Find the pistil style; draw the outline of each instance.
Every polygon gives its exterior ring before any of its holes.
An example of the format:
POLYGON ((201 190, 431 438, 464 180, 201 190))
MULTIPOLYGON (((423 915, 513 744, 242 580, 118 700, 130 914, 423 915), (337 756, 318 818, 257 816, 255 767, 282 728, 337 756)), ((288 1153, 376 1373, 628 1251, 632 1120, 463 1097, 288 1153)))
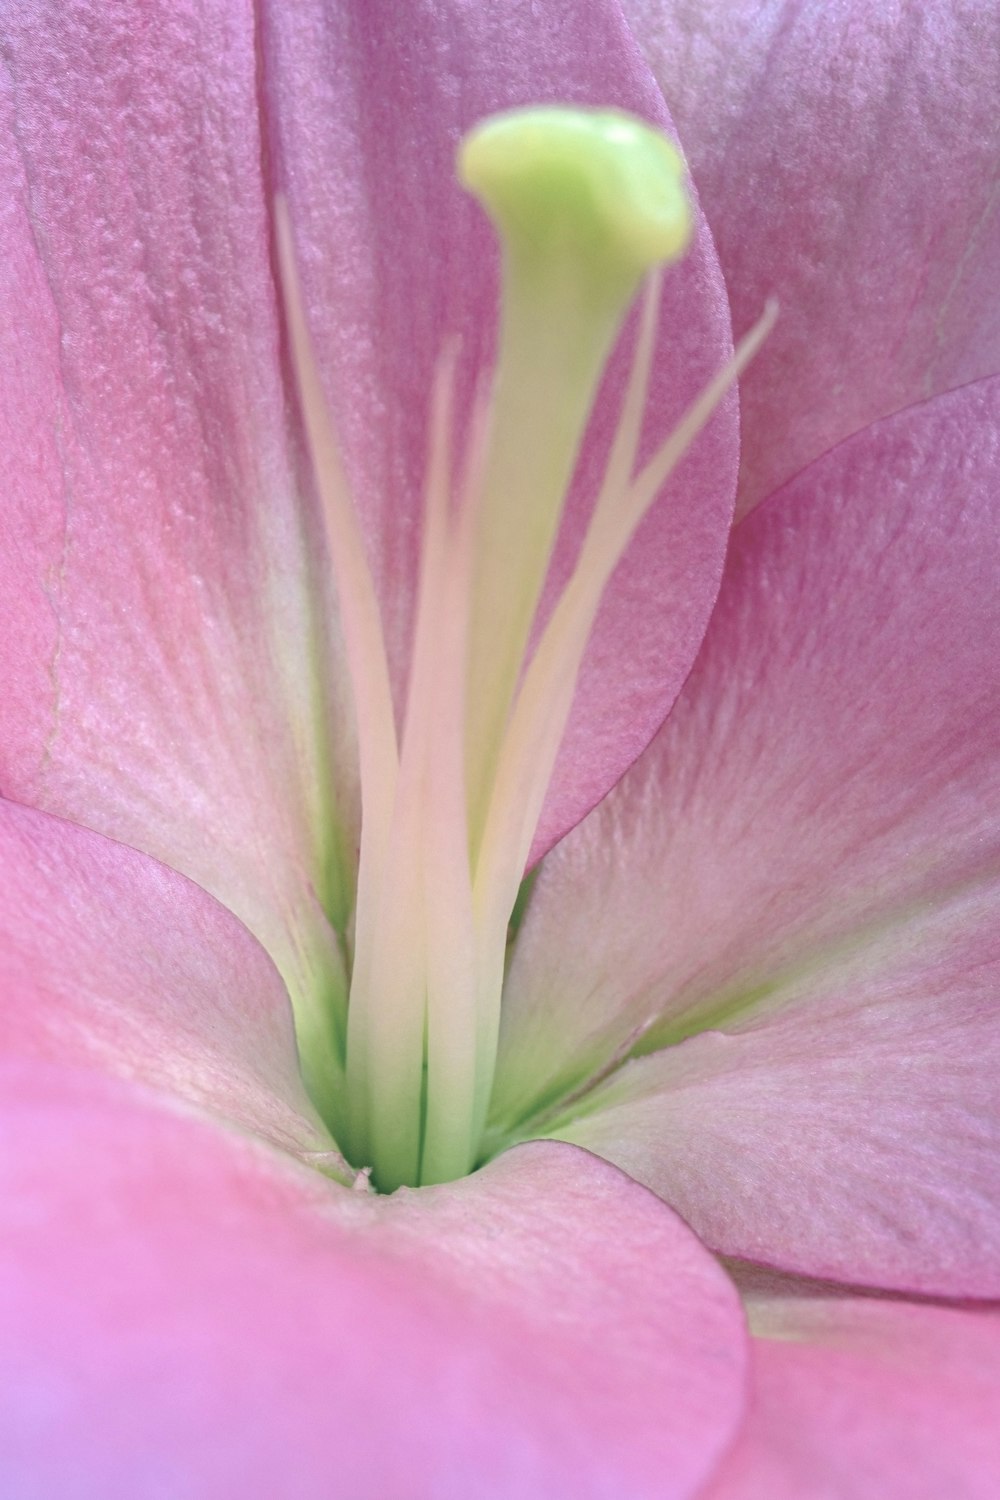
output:
POLYGON ((503 251, 500 348, 493 394, 490 447, 479 511, 470 648, 467 754, 473 858, 478 850, 499 750, 572 473, 596 388, 616 335, 644 274, 657 264, 681 256, 690 235, 690 213, 683 189, 681 160, 670 142, 639 122, 617 114, 549 108, 500 115, 474 129, 459 152, 459 178, 482 203, 500 235, 503 251))
MULTIPOLYGON (((362 795, 362 827, 346 1049, 346 1152, 382 1190, 461 1177, 475 1165, 495 1067, 507 926, 567 720, 577 676, 601 597, 636 528, 668 476, 768 330, 770 312, 638 475, 638 444, 657 326, 659 266, 682 255, 691 231, 681 160, 668 141, 640 122, 615 113, 546 108, 501 115, 472 131, 459 152, 459 176, 489 212, 504 245, 499 359, 488 401, 478 401, 460 453, 453 414, 454 351, 443 353, 433 394, 420 577, 403 734, 397 739, 376 596, 309 346, 287 224, 279 208, 279 254, 293 353, 336 580, 357 719, 362 795), (604 364, 639 285, 650 273, 621 420, 577 563, 532 656, 527 648, 570 482, 604 364)), ((315 1016, 297 1017, 305 1074, 318 1100, 315 1016)))

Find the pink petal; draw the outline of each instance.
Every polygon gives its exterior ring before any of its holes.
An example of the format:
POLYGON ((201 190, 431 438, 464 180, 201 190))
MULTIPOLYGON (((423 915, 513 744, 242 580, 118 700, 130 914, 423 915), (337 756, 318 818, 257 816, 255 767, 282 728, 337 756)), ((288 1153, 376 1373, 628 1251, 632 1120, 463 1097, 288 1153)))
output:
POLYGON ((326 709, 312 656, 321 652, 307 591, 316 541, 300 508, 289 445, 257 120, 256 63, 252 23, 225 0, 196 6, 4 5, 0 26, 8 83, 0 100, 1 300, 16 341, 0 390, 0 463, 5 497, 0 569, 4 711, 0 732, 0 791, 140 847, 182 870, 224 900, 267 944, 295 988, 327 984, 339 963, 317 892, 336 905, 323 738, 326 709))
POLYGON ((993 1500, 1000 1491, 1000 1440, 997 1423, 997 1393, 1000 1388, 1000 1313, 996 1310, 915 1304, 779 1283, 747 1292, 748 1311, 755 1331, 751 1408, 743 1434, 705 1494, 705 1500, 918 1500, 993 1500))
MULTIPOLYGON (((799 1269, 908 1286, 966 1289, 997 1262, 997 1185, 976 1198, 987 1143, 996 1138, 1000 1097, 988 1057, 1000 940, 995 914, 1000 822, 996 479, 997 380, 942 397, 879 425, 828 455, 741 526, 704 651, 670 720, 637 769, 545 865, 519 942, 505 1002, 506 1027, 495 1115, 509 1123, 636 1047, 645 1053, 707 1028, 746 1033, 737 1040, 689 1043, 712 1054, 713 1108, 689 1102, 700 1132, 684 1141, 685 1209, 710 1239, 799 1269), (738 1169, 756 1182, 760 1205, 723 1201, 708 1160, 731 1128, 738 1169), (947 1096, 956 1126, 969 1088, 969 1116, 949 1147, 931 1103, 947 1096), (854 1151, 818 1149, 831 1120, 848 1117, 854 1151), (783 1055, 763 1095, 771 1045, 783 1055), (974 1223, 991 1237, 976 1251, 974 1223), (928 1205, 953 1203, 939 1222, 928 1205), (722 1059, 746 1056, 747 1072, 722 1059)), ((681 1054, 662 1053, 662 1068, 686 1070, 681 1054)), ((680 1093, 668 1108, 687 1111, 680 1093)))
MULTIPOLYGON (((366 0, 306 2, 265 7, 262 37, 272 160, 289 198, 327 389, 365 517, 399 687, 408 657, 428 392, 446 337, 460 332, 466 350, 460 386, 470 392, 491 353, 496 312, 495 244, 481 211, 453 180, 458 136, 481 117, 501 108, 550 100, 618 105, 669 128, 661 97, 615 4, 602 0, 552 8, 521 0, 501 6, 477 6, 442 0, 379 9, 377 24, 366 0)), ((615 576, 585 666, 580 698, 543 818, 536 854, 579 819, 634 760, 666 713, 689 669, 716 592, 729 518, 737 453, 735 403, 728 404, 699 444, 615 576)), ((689 260, 669 277, 662 321, 664 343, 648 417, 647 440, 661 440, 730 350, 729 310, 710 239, 703 226, 689 260)), ((626 366, 621 358, 606 386, 600 420, 587 453, 554 572, 563 576, 580 540, 585 511, 618 410, 626 366)))
POLYGON ((205 1500, 294 1494, 298 1499, 413 1497, 677 1497, 697 1492, 731 1438, 741 1414, 745 1335, 734 1289, 688 1231, 650 1196, 607 1166, 563 1146, 528 1147, 460 1184, 380 1199, 352 1193, 199 1122, 161 1112, 121 1085, 36 1067, 4 1077, 0 1210, 0 1353, 6 1396, 0 1420, 5 1493, 92 1493, 108 1500, 162 1492, 205 1500))
POLYGON ((765 294, 776 293, 783 309, 778 327, 742 386, 743 462, 741 505, 749 506, 833 444, 885 414, 1000 369, 1000 222, 995 176, 1000 137, 995 88, 1000 71, 1000 26, 993 8, 942 0, 893 0, 892 4, 717 0, 624 0, 624 8, 654 67, 681 134, 716 240, 738 327, 753 318, 765 294))
POLYGON ((936 921, 927 915, 896 933, 883 951, 844 958, 823 972, 792 978, 769 994, 766 1017, 703 1034, 630 1063, 588 1102, 588 1113, 557 1133, 606 1157, 662 1195, 714 1249, 815 1275, 911 1291, 973 1297, 1000 1297, 1000 1028, 996 998, 1000 982, 999 881, 955 901, 936 921))
POLYGON ((326 1151, 333 1146, 302 1091, 287 993, 265 952, 233 916, 197 886, 145 856, 48 815, 0 802, 0 985, 4 999, 0 1023, 0 1055, 40 1058, 139 1080, 293 1150, 326 1151))

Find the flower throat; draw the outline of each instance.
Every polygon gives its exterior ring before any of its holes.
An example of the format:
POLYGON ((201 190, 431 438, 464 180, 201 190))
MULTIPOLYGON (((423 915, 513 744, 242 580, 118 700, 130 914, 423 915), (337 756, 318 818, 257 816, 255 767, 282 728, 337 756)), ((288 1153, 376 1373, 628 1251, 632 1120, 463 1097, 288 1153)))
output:
MULTIPOLYGON (((664 136, 621 113, 540 108, 493 117, 470 132, 459 149, 458 177, 488 212, 502 243, 502 304, 499 351, 491 388, 477 398, 459 450, 454 407, 455 349, 442 352, 431 396, 419 578, 403 731, 397 734, 379 605, 311 349, 286 213, 277 205, 279 257, 292 349, 335 579, 356 721, 361 793, 361 829, 346 1036, 345 1091, 337 1132, 343 1151, 382 1190, 460 1178, 476 1165, 496 1063, 508 925, 569 714, 584 652, 607 582, 664 482, 767 332, 763 319, 654 455, 637 473, 638 447, 657 329, 661 266, 682 256, 692 228, 680 157, 664 136), (628 308, 645 281, 637 338, 620 418, 575 567, 531 653, 529 642, 568 490, 598 383, 628 308)), ((318 1102, 328 1090, 320 1049, 311 1048, 308 1018, 296 1016, 305 1079, 318 1102)))

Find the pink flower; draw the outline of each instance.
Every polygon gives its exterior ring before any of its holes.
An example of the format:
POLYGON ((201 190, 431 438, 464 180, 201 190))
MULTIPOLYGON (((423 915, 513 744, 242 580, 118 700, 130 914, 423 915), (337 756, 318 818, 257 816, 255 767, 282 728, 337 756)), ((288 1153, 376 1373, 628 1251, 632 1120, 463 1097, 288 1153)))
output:
MULTIPOLYGON (((1000 1490, 998 1089, 997 426, 996 22, 976 6, 801 6, 563 3, 148 3, 24 2, 2 6, 3 281, 9 366, 2 384, 0 946, 5 1004, 0 1086, 0 1475, 10 1496, 384 1497, 993 1497, 1000 1490), (723 406, 646 519, 604 598, 534 851, 548 850, 510 955, 482 1170, 442 1185, 371 1194, 337 1151, 359 823, 358 763, 342 638, 277 285, 273 195, 287 194, 313 341, 365 530, 398 703, 409 667, 429 398, 448 334, 462 334, 460 402, 492 359, 496 255, 481 212, 452 178, 458 135, 494 109, 544 100, 611 104, 668 127, 667 97, 709 222, 668 280, 642 452, 653 449, 775 290, 783 316, 735 402, 723 406)), ((568 574, 627 368, 613 360, 572 496, 552 579, 568 574)))

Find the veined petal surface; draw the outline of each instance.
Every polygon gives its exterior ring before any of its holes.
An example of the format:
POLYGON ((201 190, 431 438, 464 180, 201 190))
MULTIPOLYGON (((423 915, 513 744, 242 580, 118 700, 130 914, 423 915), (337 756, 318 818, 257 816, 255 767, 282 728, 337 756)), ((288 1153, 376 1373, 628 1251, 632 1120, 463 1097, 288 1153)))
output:
POLYGON ((1000 73, 1000 20, 995 9, 976 0, 845 0, 835 6, 820 0, 624 0, 623 7, 654 68, 681 135, 717 243, 737 326, 752 318, 764 297, 773 293, 781 300, 780 323, 741 387, 743 450, 740 508, 748 508, 832 445, 880 417, 1000 369, 1000 314, 995 290, 1000 280, 1000 120, 996 108, 996 81, 1000 73))
MULTIPOLYGON (((876 425, 821 460, 739 527, 719 603, 702 655, 669 721, 637 768, 545 865, 520 936, 508 985, 494 1118, 510 1125, 631 1053, 643 1056, 607 1085, 613 1091, 663 1070, 662 1117, 651 1104, 628 1148, 660 1163, 643 1174, 670 1198, 684 1175, 683 1212, 718 1246, 813 1273, 929 1290, 969 1292, 979 1274, 1000 1275, 996 1184, 988 1165, 1000 1120, 996 1065, 1000 803, 996 490, 998 381, 967 387, 876 425), (679 1081, 708 1058, 717 1087, 711 1102, 679 1081), (728 1173, 745 1186, 724 1205, 716 1150, 724 1139, 728 1173), (801 1135, 806 1115, 825 1140, 801 1135)), ((629 1128, 582 1103, 568 1133, 613 1156, 629 1128)))
POLYGON ((766 1013, 755 1022, 708 1032, 629 1063, 561 1134, 605 1156, 660 1193, 715 1249, 809 1274, 924 1293, 1000 1298, 1000 1195, 996 1167, 1000 1145, 1000 1030, 997 996, 1000 962, 996 934, 1000 882, 996 881, 895 932, 883 950, 864 951, 855 962, 842 954, 826 973, 798 976, 770 995, 766 1013))
POLYGON ((746 1335, 737 1293, 719 1268, 669 1209, 614 1169, 568 1146, 528 1146, 462 1183, 379 1200, 335 1186, 256 1146, 169 1113, 124 1085, 37 1066, 2 1070, 0 1355, 5 1391, 1 1470, 6 1491, 33 1500, 65 1490, 109 1500, 182 1493, 194 1500, 270 1500, 270 1496, 498 1500, 539 1493, 560 1500, 671 1500, 696 1494, 732 1439, 742 1411, 746 1335))
POLYGON ((0 10, 0 156, 6 366, 0 386, 0 457, 5 497, 0 532, 0 650, 5 688, 0 727, 0 791, 141 848, 190 875, 234 909, 271 950, 292 987, 309 992, 327 984, 340 963, 323 906, 339 906, 337 824, 351 825, 350 781, 339 775, 346 805, 332 809, 333 765, 342 763, 331 726, 337 678, 325 659, 334 648, 315 603, 318 536, 298 498, 299 469, 289 439, 269 243, 270 204, 262 181, 252 7, 211 0, 204 4, 66 5, 41 1, 0 10))

